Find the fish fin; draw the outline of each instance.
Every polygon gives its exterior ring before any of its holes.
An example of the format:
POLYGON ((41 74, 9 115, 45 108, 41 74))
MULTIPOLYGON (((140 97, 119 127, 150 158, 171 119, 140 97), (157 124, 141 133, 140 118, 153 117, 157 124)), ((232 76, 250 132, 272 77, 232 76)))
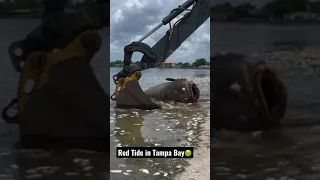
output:
POLYGON ((166 78, 167 81, 172 81, 172 82, 176 80, 177 79, 171 78, 166 78))

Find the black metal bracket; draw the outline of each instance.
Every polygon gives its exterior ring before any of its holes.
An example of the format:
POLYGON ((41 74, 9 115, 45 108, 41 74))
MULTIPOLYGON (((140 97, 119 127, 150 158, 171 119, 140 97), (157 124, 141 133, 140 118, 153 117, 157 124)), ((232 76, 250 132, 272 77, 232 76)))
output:
POLYGON ((124 47, 124 65, 122 70, 117 74, 113 76, 114 83, 117 83, 117 80, 121 78, 125 78, 130 76, 134 73, 138 71, 141 71, 146 69, 155 67, 159 65, 164 61, 162 57, 155 52, 153 48, 146 44, 141 42, 132 42, 132 43, 124 47), (144 56, 144 57, 140 62, 136 64, 132 64, 132 56, 134 52, 141 52, 144 56))
POLYGON ((8 115, 8 111, 12 108, 13 108, 13 106, 17 105, 18 101, 18 100, 19 99, 16 98, 12 99, 8 105, 3 109, 2 113, 2 117, 5 122, 9 124, 14 124, 18 123, 18 118, 19 114, 18 111, 15 115, 11 116, 8 115))
POLYGON ((155 63, 163 60, 150 46, 144 43, 140 42, 132 42, 132 43, 124 47, 124 66, 129 66, 132 61, 132 56, 134 52, 140 52, 145 56, 148 58, 143 62, 147 65, 146 69, 150 68, 151 65, 155 63))

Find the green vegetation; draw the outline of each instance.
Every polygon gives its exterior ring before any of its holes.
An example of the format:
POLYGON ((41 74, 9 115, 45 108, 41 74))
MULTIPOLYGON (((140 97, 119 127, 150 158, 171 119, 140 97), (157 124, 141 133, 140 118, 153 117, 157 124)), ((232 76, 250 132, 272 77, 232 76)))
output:
POLYGON ((210 65, 210 62, 208 62, 203 58, 199 58, 201 59, 196 59, 196 61, 192 63, 192 67, 198 67, 206 65, 210 65))
MULTIPOLYGON (((267 20, 274 19, 282 19, 285 15, 300 12, 316 13, 316 14, 320 13, 320 1, 298 0, 274 0, 259 8, 249 3, 246 3, 234 6, 227 2, 228 3, 219 4, 211 8, 211 17, 215 20, 228 20, 232 21, 232 20, 255 19, 263 19, 267 20)), ((314 16, 313 20, 319 18, 314 16)))
MULTIPOLYGON (((210 62, 207 62, 206 59, 202 58, 198 59, 195 59, 197 60, 192 63, 186 62, 187 63, 180 62, 172 64, 164 65, 164 64, 159 67, 162 68, 208 68, 208 67, 210 64, 210 62)), ((110 61, 110 67, 122 67, 123 65, 123 61, 121 60, 110 61)), ((137 63, 140 61, 137 61, 133 63, 137 63)))
POLYGON ((273 1, 267 4, 263 7, 261 9, 263 13, 269 16, 274 17, 282 17, 286 14, 288 14, 296 12, 304 12, 308 11, 308 6, 309 8, 310 4, 308 0, 275 0, 277 1, 273 1))
MULTIPOLYGON (((0 2, 0 17, 5 18, 17 17, 22 18, 41 18, 42 12, 44 7, 42 3, 43 0, 6 0, 2 2, 0 2)), ((96 0, 84 0, 80 2, 72 1, 73 0, 68 0, 66 4, 66 8, 69 9, 80 9, 88 3, 92 3, 96 0)))

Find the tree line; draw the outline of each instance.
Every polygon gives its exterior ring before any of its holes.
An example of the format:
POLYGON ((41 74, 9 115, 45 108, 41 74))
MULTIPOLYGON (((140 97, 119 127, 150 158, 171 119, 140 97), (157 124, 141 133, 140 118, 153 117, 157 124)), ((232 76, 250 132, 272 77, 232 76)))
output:
MULTIPOLYGON (((28 9, 33 10, 37 9, 37 10, 41 9, 41 11, 44 7, 44 1, 49 1, 47 0, 5 0, 2 2, 0 2, 0 14, 3 14, 10 13, 13 11, 21 9, 28 9)), ((95 0, 85 0, 81 1, 65 0, 55 0, 58 1, 54 3, 60 3, 65 5, 65 8, 76 8, 79 6, 83 6, 89 3, 92 3, 97 1, 95 0)))
MULTIPOLYGON (((198 59, 197 59, 193 62, 192 63, 186 62, 185 63, 181 62, 175 63, 176 66, 183 68, 197 68, 204 65, 210 65, 210 62, 206 61, 206 59, 202 58, 198 59)), ((116 61, 111 61, 110 63, 110 67, 122 67, 123 65, 123 61, 121 60, 114 60, 116 61)), ((130 62, 133 63, 137 63, 140 61, 135 61, 137 62, 130 62)))
POLYGON ((232 19, 244 18, 255 17, 267 17, 282 18, 286 14, 297 12, 307 12, 320 13, 320 1, 298 0, 274 0, 259 8, 255 6, 250 3, 245 3, 233 6, 228 2, 216 5, 211 8, 212 13, 221 14, 228 13, 226 14, 233 14, 227 18, 232 19))

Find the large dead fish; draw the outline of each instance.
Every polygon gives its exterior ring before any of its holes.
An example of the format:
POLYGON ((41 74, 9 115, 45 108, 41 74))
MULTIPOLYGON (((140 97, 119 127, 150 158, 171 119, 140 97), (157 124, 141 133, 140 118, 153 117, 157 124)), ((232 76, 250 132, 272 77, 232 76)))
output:
POLYGON ((213 128, 219 128, 237 130, 243 131, 268 129, 281 124, 281 120, 284 118, 287 106, 287 90, 285 85, 273 70, 268 66, 266 62, 255 59, 250 59, 238 54, 228 54, 211 57, 211 109, 211 119, 213 128))
POLYGON ((184 103, 188 103, 197 102, 199 98, 200 92, 200 91, 197 85, 193 82, 183 78, 176 79, 170 78, 165 79, 170 82, 163 83, 150 88, 144 91, 145 94, 150 98, 156 99, 157 100, 172 101, 184 103))

